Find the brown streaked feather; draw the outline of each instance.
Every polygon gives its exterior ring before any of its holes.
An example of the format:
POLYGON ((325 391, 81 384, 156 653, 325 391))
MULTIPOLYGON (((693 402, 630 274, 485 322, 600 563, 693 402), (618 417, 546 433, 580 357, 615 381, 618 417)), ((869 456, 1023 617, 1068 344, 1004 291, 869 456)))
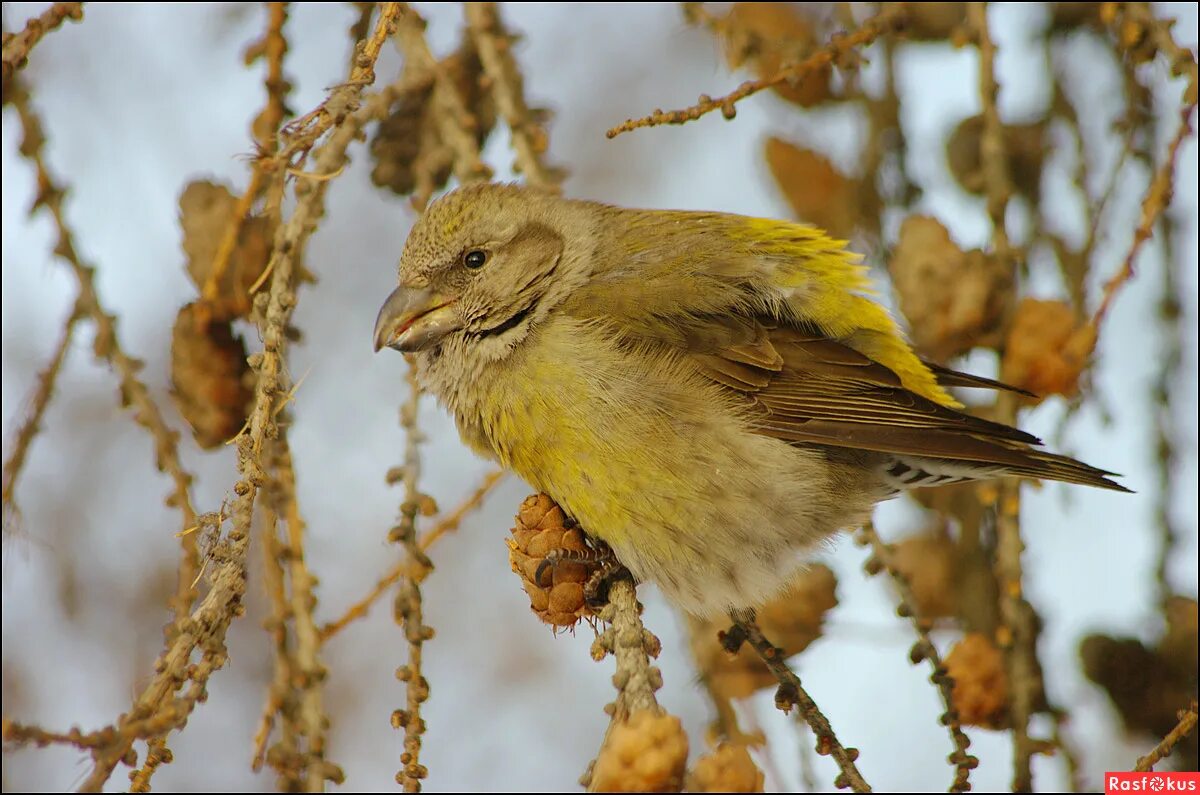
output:
MULTIPOLYGON (((757 431, 791 443, 819 445, 1001 468, 1013 475, 1066 481, 1120 490, 1126 490, 1104 476, 1112 474, 1069 458, 1035 449, 1042 442, 1024 431, 945 407, 904 388, 895 372, 855 350, 808 328, 778 325, 769 321, 758 323, 751 342, 747 342, 746 318, 704 317, 700 323, 733 326, 729 334, 711 333, 692 337, 710 343, 687 347, 699 369, 718 384, 745 396, 759 411, 757 431), (723 338, 739 340, 733 345, 711 344, 723 338)), ((1001 383, 939 367, 931 367, 943 385, 1017 390, 1001 383)))
POLYGON ((709 377, 730 388, 745 392, 755 392, 769 387, 774 372, 760 367, 756 367, 718 355, 710 354, 695 354, 695 360, 702 365, 705 372, 709 377))
POLYGON ((949 387, 978 388, 1012 392, 1027 397, 1037 397, 1035 394, 1024 389, 999 381, 951 369, 931 361, 922 359, 922 363, 926 365, 934 374, 941 385, 949 387))

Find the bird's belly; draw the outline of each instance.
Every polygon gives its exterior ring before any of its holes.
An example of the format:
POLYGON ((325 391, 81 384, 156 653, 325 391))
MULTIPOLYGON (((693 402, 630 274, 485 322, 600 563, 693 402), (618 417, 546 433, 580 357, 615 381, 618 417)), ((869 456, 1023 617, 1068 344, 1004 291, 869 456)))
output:
POLYGON ((479 418, 480 434, 501 462, 559 503, 589 534, 606 542, 639 580, 657 582, 669 600, 696 614, 713 614, 761 604, 786 585, 804 553, 836 531, 864 517, 871 501, 830 499, 827 465, 819 455, 755 433, 719 396, 705 394, 705 387, 684 382, 681 387, 646 372, 643 378, 620 377, 597 389, 594 372, 574 373, 558 365, 552 380, 557 388, 496 393, 492 411, 479 418))

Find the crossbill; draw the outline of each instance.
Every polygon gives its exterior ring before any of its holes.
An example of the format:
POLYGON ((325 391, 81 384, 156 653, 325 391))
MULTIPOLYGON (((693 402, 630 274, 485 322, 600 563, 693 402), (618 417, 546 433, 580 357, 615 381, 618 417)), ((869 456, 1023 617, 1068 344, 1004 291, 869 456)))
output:
POLYGON ((420 382, 452 412, 463 441, 549 495, 592 536, 605 542, 639 581, 655 582, 670 601, 704 617, 759 606, 785 587, 797 567, 833 534, 866 521, 875 503, 908 489, 1005 476, 1049 479, 1122 490, 1103 470, 1039 449, 1039 440, 1021 430, 965 414, 946 387, 1005 388, 996 382, 929 364, 917 356, 888 312, 873 299, 865 269, 845 246, 812 226, 725 213, 628 209, 562 197, 516 185, 484 184, 459 188, 434 203, 412 229, 399 261, 399 287, 387 298, 376 321, 374 345, 412 353, 420 382))

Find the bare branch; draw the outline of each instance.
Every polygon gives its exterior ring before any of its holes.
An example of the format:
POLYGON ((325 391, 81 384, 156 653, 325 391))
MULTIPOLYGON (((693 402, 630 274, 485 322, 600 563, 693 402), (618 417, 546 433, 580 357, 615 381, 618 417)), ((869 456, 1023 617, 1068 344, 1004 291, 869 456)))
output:
POLYGON ((889 3, 877 14, 867 20, 854 33, 834 35, 828 44, 802 61, 785 66, 774 74, 762 79, 745 82, 728 94, 715 99, 703 94, 697 103, 684 109, 669 111, 658 111, 638 119, 631 119, 608 130, 605 136, 612 138, 635 129, 669 124, 674 125, 684 124, 717 110, 728 120, 736 117, 736 103, 759 92, 787 82, 799 81, 812 73, 835 64, 849 53, 859 48, 868 46, 881 36, 896 30, 903 25, 907 11, 904 3, 889 3))
POLYGON ((3 64, 3 78, 6 90, 9 79, 26 64, 29 53, 45 34, 57 29, 66 20, 81 21, 83 17, 83 2, 55 2, 38 17, 30 18, 20 33, 4 35, 2 52, 3 64))

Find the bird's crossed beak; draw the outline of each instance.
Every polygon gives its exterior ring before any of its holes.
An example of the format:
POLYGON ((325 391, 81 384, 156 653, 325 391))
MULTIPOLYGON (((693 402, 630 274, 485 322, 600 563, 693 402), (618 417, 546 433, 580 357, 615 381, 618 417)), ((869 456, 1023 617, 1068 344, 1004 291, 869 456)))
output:
POLYGON ((451 332, 462 327, 462 322, 452 304, 454 299, 437 293, 427 288, 411 288, 401 285, 387 298, 378 315, 374 331, 374 349, 377 353, 383 346, 404 352, 419 351, 435 344, 451 332))

